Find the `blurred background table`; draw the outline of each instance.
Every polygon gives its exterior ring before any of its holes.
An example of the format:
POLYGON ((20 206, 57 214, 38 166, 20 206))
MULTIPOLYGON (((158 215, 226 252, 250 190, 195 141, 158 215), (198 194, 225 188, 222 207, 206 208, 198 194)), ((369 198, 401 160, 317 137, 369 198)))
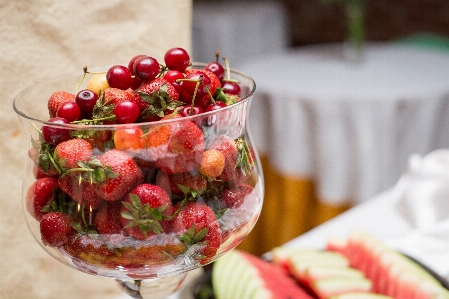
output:
POLYGON ((449 55, 444 52, 392 43, 371 43, 366 45, 360 62, 347 61, 344 44, 331 44, 304 47, 253 58, 239 65, 239 69, 251 75, 256 81, 257 89, 251 109, 250 128, 256 145, 262 154, 266 187, 265 203, 261 218, 252 234, 241 247, 256 253, 262 253, 293 238, 355 205, 392 186, 405 168, 409 156, 414 153, 425 154, 434 149, 449 147, 449 55))
POLYGON ((243 2, 239 1, 235 2, 229 1, 220 2, 194 2, 192 22, 192 55, 193 61, 206 62, 216 60, 214 55, 217 50, 230 61, 231 67, 235 66, 252 57, 263 54, 272 54, 286 48, 289 42, 286 14, 283 6, 280 2, 272 1, 255 1, 243 2))

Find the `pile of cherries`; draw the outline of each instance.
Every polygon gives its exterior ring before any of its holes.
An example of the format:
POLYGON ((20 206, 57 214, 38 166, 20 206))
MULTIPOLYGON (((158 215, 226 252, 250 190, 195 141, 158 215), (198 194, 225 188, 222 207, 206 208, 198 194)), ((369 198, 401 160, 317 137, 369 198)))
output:
MULTIPOLYGON (((239 83, 227 76, 225 69, 219 62, 219 50, 216 54, 216 60, 209 63, 204 67, 205 72, 186 72, 187 68, 192 65, 189 54, 182 48, 177 47, 168 50, 165 54, 164 59, 165 65, 160 64, 155 58, 147 55, 137 55, 129 61, 128 66, 114 65, 105 73, 94 75, 90 80, 86 88, 77 92, 74 100, 63 102, 59 107, 55 117, 50 119, 49 123, 64 124, 81 122, 92 119, 92 113, 99 100, 100 92, 108 87, 131 92, 136 92, 143 83, 159 78, 166 80, 176 91, 177 95, 169 94, 178 100, 177 110, 181 116, 189 116, 220 109, 240 100, 240 88, 239 83), (196 104, 195 100, 209 95, 210 99, 207 103, 196 104), (211 94, 210 90, 214 90, 214 94, 211 94), (186 99, 187 94, 190 98, 186 99)), ((104 122, 109 123, 130 123, 146 121, 141 118, 142 108, 137 101, 129 100, 121 100, 114 104, 115 122, 104 122)), ((54 136, 55 132, 50 128, 46 128, 49 132, 43 132, 44 136, 50 135, 54 136)), ((225 57, 223 59, 229 71, 229 65, 225 57)), ((85 75, 90 72, 84 67, 85 75)), ((161 117, 149 120, 160 120, 161 117)))

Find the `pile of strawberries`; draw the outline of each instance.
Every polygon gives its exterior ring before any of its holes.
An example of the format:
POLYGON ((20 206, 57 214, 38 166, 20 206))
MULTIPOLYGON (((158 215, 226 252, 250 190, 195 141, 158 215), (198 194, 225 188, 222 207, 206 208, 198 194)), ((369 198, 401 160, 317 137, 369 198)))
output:
POLYGON ((159 64, 154 58, 144 55, 135 56, 127 66, 113 66, 107 72, 92 74, 84 67, 84 74, 90 76, 85 89, 73 94, 67 91, 55 91, 48 100, 49 122, 39 129, 39 138, 33 139, 29 154, 34 164, 35 181, 28 189, 26 196, 27 211, 40 223, 41 240, 44 245, 56 248, 69 258, 75 266, 87 272, 95 273, 96 269, 119 269, 131 277, 148 277, 148 273, 156 273, 160 267, 175 263, 188 265, 210 263, 220 251, 220 246, 230 234, 223 217, 229 209, 239 209, 255 192, 254 155, 244 136, 230 136, 220 131, 220 110, 230 112, 226 107, 240 102, 240 86, 236 81, 224 76, 224 68, 216 60, 203 68, 192 68, 188 53, 180 47, 168 50, 165 56, 165 65, 159 64), (216 115, 208 114, 200 115, 209 111, 217 111, 216 115))

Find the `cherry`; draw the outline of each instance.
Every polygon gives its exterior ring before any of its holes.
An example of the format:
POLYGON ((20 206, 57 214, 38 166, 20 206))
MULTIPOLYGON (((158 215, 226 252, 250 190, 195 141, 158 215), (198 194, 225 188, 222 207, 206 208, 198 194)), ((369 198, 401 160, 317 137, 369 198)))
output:
POLYGON ((72 122, 77 120, 80 118, 81 114, 81 110, 79 106, 76 102, 69 101, 61 104, 58 108, 56 114, 57 117, 65 118, 68 122, 72 122))
POLYGON ((118 122, 122 124, 128 123, 132 123, 136 122, 139 117, 140 113, 140 110, 138 104, 134 101, 128 100, 124 100, 118 103, 117 103, 115 107, 114 108, 114 113, 116 116, 118 122))
POLYGON ((129 69, 132 76, 136 75, 135 74, 134 69, 134 64, 136 60, 142 57, 144 57, 147 55, 137 55, 133 57, 128 64, 128 69, 129 69))
POLYGON ((222 91, 225 93, 233 95, 240 95, 241 90, 239 84, 233 81, 227 81, 225 80, 222 85, 222 91))
POLYGON ((193 97, 196 89, 196 98, 202 97, 209 93, 208 92, 208 91, 210 87, 211 81, 209 77, 206 74, 197 72, 198 73, 192 73, 186 76, 185 78, 186 79, 181 81, 181 85, 184 92, 191 97, 193 97), (200 81, 202 81, 198 84, 196 84, 200 81))
POLYGON ((75 101, 79 106, 82 112, 83 112, 87 115, 91 115, 98 98, 98 95, 94 92, 93 91, 88 89, 85 89, 78 92, 75 98, 75 101))
POLYGON ((110 68, 107 73, 106 76, 107 81, 110 87, 116 88, 120 89, 125 90, 131 87, 132 81, 131 73, 129 69, 127 67, 119 65, 115 65, 110 68))
POLYGON ((183 89, 182 88, 181 82, 177 82, 178 79, 184 79, 184 75, 182 72, 175 70, 169 70, 164 76, 163 78, 168 81, 171 85, 173 85, 178 93, 181 93, 183 89))
POLYGON ((155 78, 159 74, 160 70, 160 66, 158 62, 155 58, 148 56, 144 55, 144 56, 137 58, 133 65, 133 71, 136 77, 144 81, 149 81, 155 78))
POLYGON ((221 82, 223 80, 225 75, 225 71, 222 65, 217 62, 210 62, 210 63, 206 65, 204 69, 210 71, 216 75, 221 82))
POLYGON ((195 105, 191 105, 193 106, 184 106, 182 110, 180 111, 180 115, 184 117, 188 116, 201 114, 204 113, 204 109, 202 107, 195 105))
MULTIPOLYGON (((44 139, 47 143, 52 145, 56 145, 64 141, 66 141, 70 139, 70 132, 71 131, 66 128, 55 126, 50 126, 46 125, 42 127, 42 134, 44 139)), ((68 120, 64 118, 60 117, 55 117, 48 120, 48 123, 59 125, 64 125, 69 124, 68 120)))
POLYGON ((221 109, 225 107, 227 107, 226 103, 221 101, 215 101, 215 103, 212 103, 207 106, 205 110, 205 112, 208 112, 217 110, 221 109))
POLYGON ((189 65, 190 63, 190 59, 189 55, 185 49, 181 48, 173 48, 168 50, 165 54, 164 59, 166 66, 169 70, 176 70, 182 72, 184 72, 189 65))

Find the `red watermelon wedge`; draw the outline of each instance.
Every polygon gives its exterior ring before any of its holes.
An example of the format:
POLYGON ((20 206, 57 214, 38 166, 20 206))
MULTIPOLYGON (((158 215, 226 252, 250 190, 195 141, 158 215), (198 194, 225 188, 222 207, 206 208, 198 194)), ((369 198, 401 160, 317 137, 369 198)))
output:
POLYGON ((217 299, 314 299, 306 291, 299 287, 295 280, 288 276, 286 272, 280 267, 265 261, 251 254, 235 249, 223 256, 214 263, 212 274, 212 283, 215 295, 217 299))

